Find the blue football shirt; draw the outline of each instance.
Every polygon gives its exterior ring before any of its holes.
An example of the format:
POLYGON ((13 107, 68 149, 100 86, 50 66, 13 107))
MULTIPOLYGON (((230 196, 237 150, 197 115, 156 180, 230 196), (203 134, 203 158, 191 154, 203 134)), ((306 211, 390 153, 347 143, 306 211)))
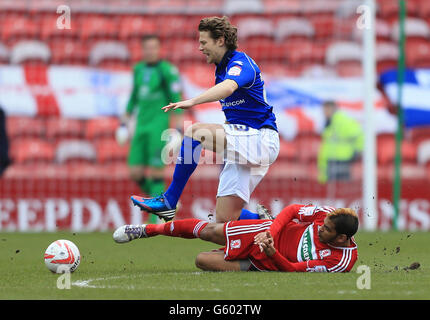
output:
POLYGON ((227 51, 220 63, 217 65, 215 73, 216 79, 215 83, 217 84, 227 79, 235 81, 238 85, 238 89, 230 96, 220 101, 227 122, 234 124, 242 124, 257 129, 264 127, 269 127, 277 131, 276 120, 272 107, 267 103, 264 85, 259 68, 252 58, 240 51, 227 51))

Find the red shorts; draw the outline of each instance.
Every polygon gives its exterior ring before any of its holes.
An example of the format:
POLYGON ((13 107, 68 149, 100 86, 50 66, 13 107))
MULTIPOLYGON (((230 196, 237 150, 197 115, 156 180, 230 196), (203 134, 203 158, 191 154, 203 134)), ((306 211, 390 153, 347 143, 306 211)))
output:
POLYGON ((259 246, 254 244, 254 239, 255 235, 268 229, 273 222, 270 220, 240 220, 238 221, 231 221, 224 224, 224 233, 226 240, 226 247, 224 247, 224 260, 236 260, 249 259, 256 268, 260 270, 277 270, 274 265, 264 252, 261 252, 259 246))

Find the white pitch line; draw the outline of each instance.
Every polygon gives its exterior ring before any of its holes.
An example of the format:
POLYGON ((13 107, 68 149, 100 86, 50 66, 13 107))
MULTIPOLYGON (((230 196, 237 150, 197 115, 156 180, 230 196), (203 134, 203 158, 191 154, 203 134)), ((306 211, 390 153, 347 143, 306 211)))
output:
MULTIPOLYGON (((221 292, 221 290, 217 288, 186 288, 182 287, 182 288, 171 287, 149 286, 145 286, 145 285, 137 287, 133 285, 105 285, 101 284, 101 285, 92 284, 92 282, 97 281, 107 281, 115 279, 126 278, 131 278, 128 276, 114 276, 112 277, 98 278, 83 280, 78 280, 71 283, 74 286, 82 288, 117 289, 126 289, 130 290, 143 289, 164 290, 175 291, 188 291, 211 292, 221 292)), ((143 276, 148 276, 153 274, 140 275, 143 276)), ((157 273, 161 275, 163 273, 157 273)), ((173 274, 178 274, 177 272, 173 274)))

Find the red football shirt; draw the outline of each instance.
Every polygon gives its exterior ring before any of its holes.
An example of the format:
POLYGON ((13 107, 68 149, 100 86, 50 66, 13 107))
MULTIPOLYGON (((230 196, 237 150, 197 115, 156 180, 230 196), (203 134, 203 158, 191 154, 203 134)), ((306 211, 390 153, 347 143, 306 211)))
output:
POLYGON ((351 244, 347 247, 336 247, 319 241, 318 230, 324 223, 326 214, 335 210, 335 208, 329 207, 308 206, 293 204, 283 209, 278 215, 270 227, 270 231, 274 239, 274 245, 277 250, 275 254, 267 259, 254 259, 250 257, 254 265, 259 269, 268 270, 308 272, 349 272, 354 265, 357 259, 357 245, 351 237, 351 244))

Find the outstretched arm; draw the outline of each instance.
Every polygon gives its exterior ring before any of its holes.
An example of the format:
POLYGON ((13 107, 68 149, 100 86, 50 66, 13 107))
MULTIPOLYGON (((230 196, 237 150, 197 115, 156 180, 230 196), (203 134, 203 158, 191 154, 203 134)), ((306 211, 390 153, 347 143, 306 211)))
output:
POLYGON ((217 84, 198 96, 194 98, 174 103, 170 103, 169 105, 163 107, 162 109, 166 112, 170 110, 174 110, 179 108, 186 109, 190 108, 195 105, 211 102, 217 101, 225 98, 231 95, 238 87, 237 83, 233 80, 227 79, 217 84))

